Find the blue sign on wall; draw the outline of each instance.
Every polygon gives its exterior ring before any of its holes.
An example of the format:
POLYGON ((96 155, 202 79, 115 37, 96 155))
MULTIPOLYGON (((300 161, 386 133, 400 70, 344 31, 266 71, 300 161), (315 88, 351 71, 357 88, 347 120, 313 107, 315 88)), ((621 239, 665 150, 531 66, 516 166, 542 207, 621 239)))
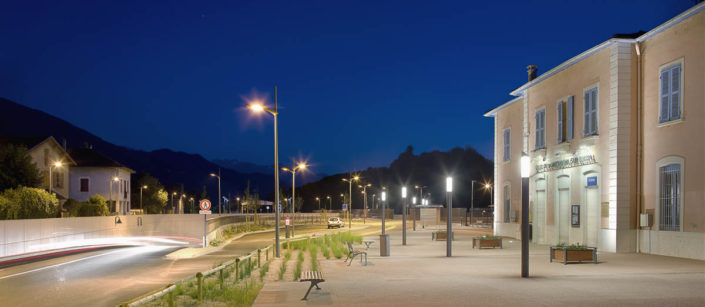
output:
POLYGON ((347 210, 347 204, 342 204, 342 210, 347 210))
POLYGON ((597 176, 589 176, 591 177, 587 177, 587 186, 597 186, 597 176))

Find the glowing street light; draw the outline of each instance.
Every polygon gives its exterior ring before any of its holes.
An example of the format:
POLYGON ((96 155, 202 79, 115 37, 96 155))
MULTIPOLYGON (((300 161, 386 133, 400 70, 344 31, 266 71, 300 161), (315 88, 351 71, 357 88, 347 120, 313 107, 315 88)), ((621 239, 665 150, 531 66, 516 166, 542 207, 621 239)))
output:
POLYGON ((301 162, 302 163, 299 163, 295 166, 291 168, 283 167, 282 170, 285 171, 290 172, 292 175, 292 198, 291 205, 292 231, 292 235, 293 237, 294 223, 294 216, 295 206, 294 204, 296 199, 295 198, 295 177, 296 171, 300 169, 303 170, 307 168, 307 166, 305 163, 301 162))
POLYGON ((143 190, 148 188, 147 185, 142 185, 144 186, 140 186, 140 210, 143 210, 143 200, 142 193, 143 195, 143 190))
POLYGON ((247 107, 254 112, 259 113, 265 111, 273 115, 274 119, 274 162, 275 184, 275 216, 275 243, 276 257, 280 258, 280 244, 279 225, 280 221, 279 198, 279 177, 278 154, 278 126, 277 120, 278 116, 277 105, 277 88, 275 85, 275 90, 274 101, 275 105, 273 110, 264 107, 261 102, 253 102, 247 107))
POLYGON ((52 173, 52 169, 55 168, 59 168, 63 166, 63 163, 60 161, 55 162, 49 166, 49 186, 48 191, 50 195, 52 192, 52 178, 53 180, 52 173))
POLYGON ((348 215, 349 227, 348 231, 350 231, 351 226, 351 222, 352 216, 351 218, 352 198, 352 185, 353 181, 357 181, 360 179, 359 176, 352 176, 352 174, 350 178, 343 178, 342 181, 350 183, 349 184, 349 202, 347 210, 348 215))
POLYGON ((402 245, 406 245, 406 233, 407 229, 406 225, 407 213, 407 206, 406 202, 407 198, 407 187, 403 186, 401 189, 402 202, 403 220, 402 230, 403 229, 402 245))
POLYGON ((212 177, 216 177, 218 180, 218 213, 220 214, 222 213, 221 204, 221 186, 220 167, 219 170, 218 174, 212 173, 210 173, 211 178, 212 177))
POLYGON ((453 181, 453 177, 447 177, 446 180, 447 204, 447 212, 448 210, 447 217, 447 257, 452 257, 452 239, 453 235, 452 234, 452 203, 453 181))
POLYGON ((366 192, 367 188, 372 186, 370 183, 366 184, 358 185, 359 188, 363 189, 362 193, 364 198, 363 205, 364 206, 363 211, 363 224, 367 223, 366 222, 366 217, 368 209, 367 202, 367 194, 366 192))
POLYGON ((326 199, 330 200, 329 201, 329 205, 328 208, 329 212, 332 208, 332 199, 329 194, 328 196, 327 194, 326 199))
POLYGON ((529 186, 530 164, 530 157, 523 152, 521 159, 522 194, 521 230, 521 277, 529 277, 529 220, 529 186))
POLYGON ((112 189, 114 182, 116 185, 119 181, 119 179, 117 176, 113 176, 109 182, 110 190, 110 202, 114 202, 113 203, 115 207, 115 211, 117 214, 118 210, 117 202, 113 200, 113 189, 112 189))

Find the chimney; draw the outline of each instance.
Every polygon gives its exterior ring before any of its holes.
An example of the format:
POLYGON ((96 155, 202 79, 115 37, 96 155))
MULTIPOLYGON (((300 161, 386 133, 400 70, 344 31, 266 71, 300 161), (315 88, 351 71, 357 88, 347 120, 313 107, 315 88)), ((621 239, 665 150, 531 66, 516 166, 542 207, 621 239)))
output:
POLYGON ((529 82, 535 79, 537 75, 537 66, 535 65, 529 65, 528 67, 527 65, 528 79, 529 82))

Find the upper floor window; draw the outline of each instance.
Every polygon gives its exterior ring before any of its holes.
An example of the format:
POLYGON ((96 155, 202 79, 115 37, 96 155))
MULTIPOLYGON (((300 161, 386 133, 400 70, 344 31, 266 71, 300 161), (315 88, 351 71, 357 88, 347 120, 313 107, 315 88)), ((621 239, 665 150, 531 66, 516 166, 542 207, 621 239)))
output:
POLYGON ((557 106, 558 122, 558 129, 557 131, 558 143, 560 143, 573 139, 573 119, 574 99, 571 95, 568 99, 559 101, 557 106))
POLYGON ((510 129, 508 128, 504 130, 503 135, 503 161, 509 161, 510 159, 510 129))
POLYGON ((584 92, 584 135, 587 136, 592 135, 596 135, 598 132, 598 88, 596 87, 588 90, 584 92))
POLYGON ((53 182, 54 188, 63 188, 63 184, 64 176, 63 172, 58 171, 54 171, 53 174, 53 182))
POLYGON ((536 111, 535 116, 535 149, 540 149, 545 148, 545 109, 536 111))
POLYGON ((660 230, 680 231, 681 183, 681 164, 673 163, 675 164, 669 164, 659 168, 659 177, 660 195, 659 199, 660 219, 660 230))
POLYGON ((87 178, 81 178, 80 181, 80 192, 89 192, 89 179, 87 178))
POLYGON ((661 123, 681 119, 681 64, 679 63, 665 68, 661 70, 660 75, 661 90, 660 91, 660 113, 659 122, 661 123))

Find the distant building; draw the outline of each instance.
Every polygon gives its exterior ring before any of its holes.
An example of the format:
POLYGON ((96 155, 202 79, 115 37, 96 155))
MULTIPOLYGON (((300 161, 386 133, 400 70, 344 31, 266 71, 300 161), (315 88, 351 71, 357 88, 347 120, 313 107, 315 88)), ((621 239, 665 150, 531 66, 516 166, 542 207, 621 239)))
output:
POLYGON ((12 144, 16 146, 23 146, 28 149, 28 153, 43 177, 43 182, 41 188, 48 190, 51 181, 52 189, 52 193, 55 193, 58 199, 62 202, 69 198, 69 166, 75 164, 74 160, 70 156, 66 151, 64 146, 60 145, 53 136, 22 137, 12 136, 2 136, 0 139, 0 147, 8 144, 12 144), (55 162, 61 162, 62 166, 56 167, 55 162), (51 168, 51 180, 49 178, 51 168))
POLYGON ((705 109, 705 3, 701 3, 648 32, 629 35, 617 35, 536 77, 536 67, 529 66, 529 81, 510 94, 517 97, 484 114, 494 118, 495 161, 495 234, 520 238, 521 192, 520 161, 522 154, 528 155, 531 162, 529 194, 533 241, 540 244, 579 243, 612 252, 638 252, 701 259, 705 259, 705 171, 705 142, 703 138, 705 109))
POLYGON ((131 208, 130 197, 130 178, 134 171, 120 163, 92 149, 86 148, 80 148, 67 151, 76 163, 70 167, 70 178, 71 188, 69 194, 71 198, 80 201, 85 201, 95 194, 99 194, 108 200, 110 212, 124 215, 129 213, 131 208))

